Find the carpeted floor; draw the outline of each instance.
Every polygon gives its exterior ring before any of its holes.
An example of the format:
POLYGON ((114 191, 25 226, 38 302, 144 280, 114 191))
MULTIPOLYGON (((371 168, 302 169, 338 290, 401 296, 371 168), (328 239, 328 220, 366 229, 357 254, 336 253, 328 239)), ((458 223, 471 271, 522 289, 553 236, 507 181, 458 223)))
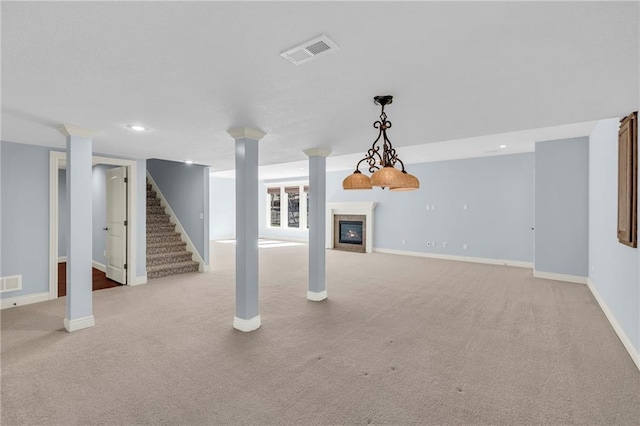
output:
POLYGON ((640 417, 640 374, 585 286, 533 278, 527 269, 388 255, 327 251, 327 302, 306 301, 307 246, 287 246, 260 250, 262 328, 249 334, 233 330, 234 302, 233 266, 235 245, 212 243, 212 272, 157 279, 145 286, 112 288, 94 293, 95 327, 70 334, 63 331, 64 298, 2 311, 2 424, 310 424, 637 424, 640 417))

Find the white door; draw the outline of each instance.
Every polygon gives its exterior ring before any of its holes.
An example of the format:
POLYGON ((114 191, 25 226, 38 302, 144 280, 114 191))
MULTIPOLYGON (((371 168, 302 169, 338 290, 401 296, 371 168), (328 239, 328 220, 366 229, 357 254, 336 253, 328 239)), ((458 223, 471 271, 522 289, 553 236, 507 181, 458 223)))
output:
POLYGON ((127 240, 127 185, 126 181, 127 171, 127 167, 119 167, 107 170, 107 236, 106 277, 122 284, 126 284, 127 240))

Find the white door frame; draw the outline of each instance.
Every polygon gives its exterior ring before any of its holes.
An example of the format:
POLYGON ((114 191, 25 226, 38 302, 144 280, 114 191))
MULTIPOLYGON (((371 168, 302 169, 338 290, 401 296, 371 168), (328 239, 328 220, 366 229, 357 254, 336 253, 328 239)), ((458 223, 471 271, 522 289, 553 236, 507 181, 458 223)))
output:
MULTIPOLYGON (((136 275, 136 257, 137 252, 136 241, 137 217, 136 213, 137 201, 137 168, 136 161, 105 157, 93 156, 93 164, 103 164, 128 167, 128 181, 127 190, 128 194, 127 213, 128 228, 127 233, 127 284, 132 285, 137 284, 136 275)), ((66 162, 67 152, 50 151, 50 197, 49 228, 50 232, 49 265, 49 299, 56 299, 58 295, 58 200, 58 171, 62 163, 66 162)))

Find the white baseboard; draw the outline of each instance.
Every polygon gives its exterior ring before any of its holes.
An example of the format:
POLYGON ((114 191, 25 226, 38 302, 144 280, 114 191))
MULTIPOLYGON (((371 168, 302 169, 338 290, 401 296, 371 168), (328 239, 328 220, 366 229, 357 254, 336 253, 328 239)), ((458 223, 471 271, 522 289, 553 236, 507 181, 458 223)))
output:
POLYGON ((203 272, 206 265, 203 259, 180 222, 177 217, 148 170, 147 171, 147 176, 149 184, 151 184, 152 188, 157 194, 161 202, 161 206, 165 208, 166 213, 170 215, 170 222, 176 226, 176 230, 181 236, 182 241, 186 243, 187 248, 192 254, 192 260, 199 263, 199 272, 203 272))
POLYGON ((636 349, 633 344, 622 328, 590 279, 587 280, 587 285, 603 312, 625 348, 628 352, 636 366, 640 371, 640 353, 637 347, 636 349))
POLYGON ((101 271, 102 272, 106 273, 106 265, 98 262, 94 260, 93 262, 92 260, 92 267, 101 271))
POLYGON ((64 326, 67 331, 70 332, 76 331, 82 329, 91 327, 95 325, 95 320, 93 315, 85 317, 71 320, 64 318, 64 326))
POLYGON ((572 275, 555 273, 548 272, 538 271, 534 269, 533 272, 533 276, 537 278, 541 278, 546 279, 574 283, 583 284, 587 284, 587 277, 581 276, 572 275))
POLYGON ((243 332, 249 332, 253 331, 257 329, 261 326, 261 319, 259 314, 251 319, 247 320, 248 319, 242 319, 234 316, 233 327, 236 329, 243 332))
POLYGON ((49 291, 45 292, 26 295, 0 299, 0 309, 3 309, 21 306, 46 301, 50 299, 49 291))
POLYGON ((62 257, 58 257, 58 261, 56 262, 60 263, 64 263, 67 262, 67 257, 65 256, 60 256, 62 257))
POLYGON ((308 291, 307 294, 307 299, 311 301, 322 301, 326 299, 327 299, 327 291, 325 290, 321 292, 314 292, 308 291))
POLYGON ((147 283, 147 274, 146 274, 142 276, 136 276, 133 281, 127 285, 133 286, 145 284, 147 283))
POLYGON ((512 260, 498 259, 484 258, 463 256, 439 254, 435 253, 419 252, 398 250, 375 248, 373 248, 373 252, 388 254, 413 256, 456 261, 498 265, 528 268, 533 268, 533 263, 529 262, 512 260))
POLYGON ((209 272, 210 270, 210 265, 204 264, 205 263, 200 263, 199 266, 199 272, 209 272))

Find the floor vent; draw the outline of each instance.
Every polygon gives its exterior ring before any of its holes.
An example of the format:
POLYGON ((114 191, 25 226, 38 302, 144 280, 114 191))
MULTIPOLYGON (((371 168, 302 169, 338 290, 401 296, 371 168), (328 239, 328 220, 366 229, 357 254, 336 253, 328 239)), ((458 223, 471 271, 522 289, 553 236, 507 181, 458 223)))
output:
POLYGON ((22 289, 22 275, 15 275, 17 276, 0 277, 0 292, 6 292, 20 290, 22 289))
POLYGON ((325 35, 322 35, 281 53, 281 56, 295 65, 299 65, 309 61, 317 57, 340 49, 337 45, 325 35))

